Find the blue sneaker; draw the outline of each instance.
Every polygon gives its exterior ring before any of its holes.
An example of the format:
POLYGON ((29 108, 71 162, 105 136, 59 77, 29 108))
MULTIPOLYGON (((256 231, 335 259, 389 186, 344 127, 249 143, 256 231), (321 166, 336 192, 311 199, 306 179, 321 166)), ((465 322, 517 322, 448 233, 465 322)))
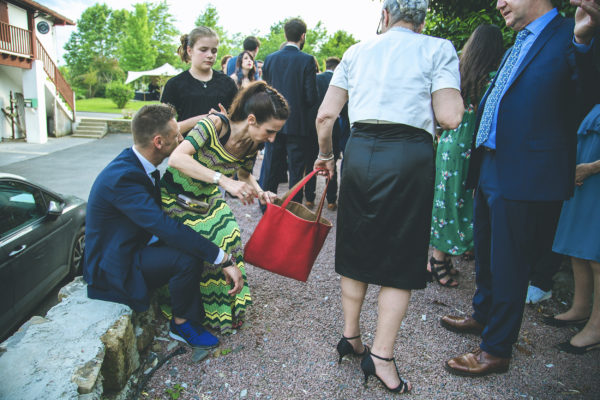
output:
POLYGON ((218 346, 219 342, 218 338, 213 335, 200 326, 198 325, 194 326, 188 321, 182 324, 175 324, 173 319, 170 320, 170 330, 169 335, 173 338, 182 342, 184 342, 195 348, 208 349, 214 348, 218 346))
POLYGON ((537 304, 543 301, 550 299, 552 296, 552 291, 544 291, 537 287, 530 284, 528 288, 526 300, 526 304, 537 304))

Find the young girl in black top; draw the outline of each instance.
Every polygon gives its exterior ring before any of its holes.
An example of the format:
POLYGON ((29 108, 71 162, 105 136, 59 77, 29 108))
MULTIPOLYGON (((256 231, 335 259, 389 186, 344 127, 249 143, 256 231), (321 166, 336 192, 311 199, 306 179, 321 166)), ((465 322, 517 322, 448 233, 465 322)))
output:
POLYGON ((181 36, 181 45, 177 51, 184 62, 191 62, 190 69, 170 79, 166 84, 162 93, 161 102, 170 104, 174 106, 178 114, 177 118, 182 135, 185 136, 211 109, 224 111, 229 108, 237 91, 237 87, 233 80, 221 72, 212 69, 216 59, 219 40, 215 31, 207 27, 197 27, 188 34, 181 36))

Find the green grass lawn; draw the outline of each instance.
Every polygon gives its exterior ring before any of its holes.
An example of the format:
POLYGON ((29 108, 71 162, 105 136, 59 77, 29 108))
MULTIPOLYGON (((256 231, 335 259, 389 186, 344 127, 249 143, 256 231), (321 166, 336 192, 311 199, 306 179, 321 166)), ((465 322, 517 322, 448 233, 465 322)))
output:
POLYGON ((142 106, 150 104, 158 104, 158 101, 129 101, 124 109, 119 109, 110 99, 100 98, 91 98, 87 99, 76 100, 76 111, 88 112, 111 113, 122 114, 124 110, 128 110, 135 111, 139 110, 142 106))

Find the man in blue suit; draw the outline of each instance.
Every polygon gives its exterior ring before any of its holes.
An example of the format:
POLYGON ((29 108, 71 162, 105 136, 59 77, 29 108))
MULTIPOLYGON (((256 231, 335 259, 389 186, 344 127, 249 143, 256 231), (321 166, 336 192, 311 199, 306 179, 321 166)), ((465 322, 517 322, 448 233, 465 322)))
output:
POLYGON ((210 348, 218 345, 218 339, 202 328, 201 324, 204 314, 199 287, 203 259, 221 267, 228 280, 235 283, 229 294, 237 294, 242 289, 242 276, 230 257, 215 245, 188 227, 168 217, 161 209, 160 203, 159 172, 156 168, 175 148, 182 139, 175 117, 175 111, 170 105, 148 105, 139 110, 132 122, 132 128, 134 145, 126 149, 105 167, 93 184, 87 205, 86 226, 86 246, 84 262, 84 278, 88 284, 88 297, 126 304, 136 311, 145 311, 149 306, 149 291, 168 283, 171 296, 173 315, 170 327, 170 336, 195 347, 210 348))
MULTIPOLYGON (((302 20, 295 18, 285 22, 284 28, 287 44, 280 50, 266 57, 263 67, 263 79, 281 93, 286 99, 290 107, 290 116, 273 143, 266 143, 260 178, 260 184, 263 189, 276 193, 280 179, 281 171, 285 169, 286 153, 289 176, 289 187, 293 186, 303 178, 307 150, 307 142, 309 133, 307 125, 307 114, 311 106, 317 102, 316 77, 316 65, 313 57, 301 51, 304 45, 306 36, 306 25, 302 20)), ((303 194, 301 190, 293 199, 301 203, 303 194)))
POLYGON ((456 375, 475 376, 507 372, 510 363, 512 347, 519 335, 531 266, 538 255, 551 249, 553 236, 541 231, 548 221, 557 221, 562 202, 573 194, 574 183, 577 127, 598 93, 598 82, 591 61, 590 42, 595 30, 578 14, 575 30, 572 20, 562 18, 548 0, 497 0, 497 6, 508 26, 518 32, 514 46, 507 53, 495 79, 480 104, 469 172, 469 185, 475 187, 474 222, 477 288, 473 300, 474 313, 469 317, 444 316, 441 325, 452 331, 481 334, 482 340, 479 350, 447 360, 444 368, 456 375))

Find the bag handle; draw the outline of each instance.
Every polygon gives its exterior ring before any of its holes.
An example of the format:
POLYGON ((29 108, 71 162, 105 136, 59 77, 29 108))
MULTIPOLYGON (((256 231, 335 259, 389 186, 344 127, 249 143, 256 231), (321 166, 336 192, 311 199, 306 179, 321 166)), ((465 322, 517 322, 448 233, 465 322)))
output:
MULTIPOLYGON (((287 192, 282 197, 283 202, 281 208, 285 209, 294 196, 303 188, 314 175, 320 171, 325 170, 324 168, 320 168, 314 170, 307 175, 287 192)), ((326 182, 323 194, 320 201, 317 214, 317 222, 320 220, 323 206, 327 191, 330 179, 327 175, 326 182)))

